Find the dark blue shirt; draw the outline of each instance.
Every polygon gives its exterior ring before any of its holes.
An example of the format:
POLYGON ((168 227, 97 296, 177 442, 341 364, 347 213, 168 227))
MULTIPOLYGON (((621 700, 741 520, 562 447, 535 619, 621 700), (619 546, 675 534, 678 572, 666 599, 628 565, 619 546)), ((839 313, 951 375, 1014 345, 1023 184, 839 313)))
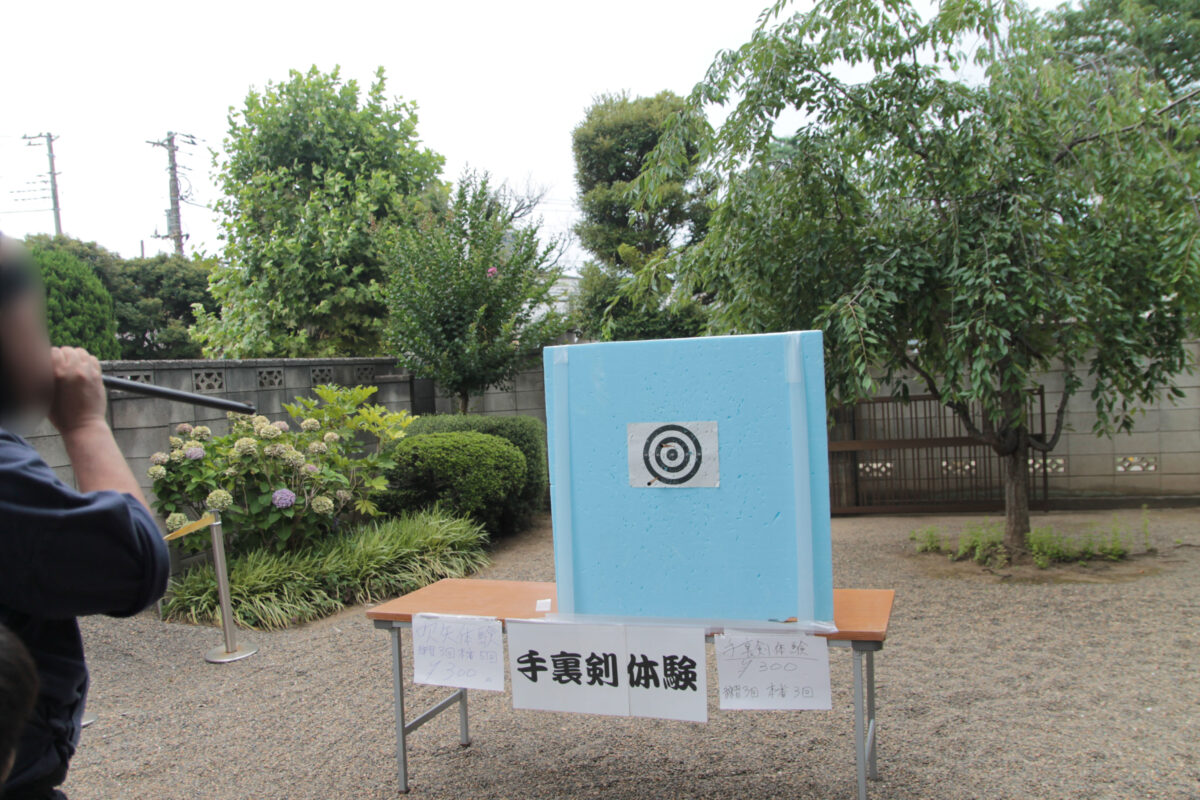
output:
POLYGON ((165 590, 169 569, 168 551, 151 513, 132 496, 111 491, 81 493, 62 482, 26 441, 0 428, 0 620, 21 638, 35 660, 41 684, 33 720, 26 726, 6 789, 61 782, 78 741, 87 688, 87 670, 76 617, 89 614, 134 615, 159 599, 165 590))

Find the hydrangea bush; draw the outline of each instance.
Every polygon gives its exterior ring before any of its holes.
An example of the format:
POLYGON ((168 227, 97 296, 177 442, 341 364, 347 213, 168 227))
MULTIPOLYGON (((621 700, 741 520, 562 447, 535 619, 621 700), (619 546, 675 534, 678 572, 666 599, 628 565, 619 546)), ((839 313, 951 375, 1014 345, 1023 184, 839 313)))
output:
MULTIPOLYGON (((344 388, 324 386, 313 389, 319 399, 298 398, 296 404, 284 406, 295 422, 271 421, 266 417, 229 413, 230 432, 215 438, 207 427, 181 424, 169 440, 170 450, 153 454, 147 475, 153 480, 157 510, 164 515, 168 531, 176 530, 209 508, 221 512, 233 551, 268 546, 278 549, 296 549, 324 537, 345 522, 378 515, 374 495, 387 487, 383 472, 393 465, 382 445, 401 437, 412 418, 405 412, 391 412, 382 406, 366 404, 375 387, 344 388)), ((185 536, 184 547, 202 549, 204 540, 185 536)))

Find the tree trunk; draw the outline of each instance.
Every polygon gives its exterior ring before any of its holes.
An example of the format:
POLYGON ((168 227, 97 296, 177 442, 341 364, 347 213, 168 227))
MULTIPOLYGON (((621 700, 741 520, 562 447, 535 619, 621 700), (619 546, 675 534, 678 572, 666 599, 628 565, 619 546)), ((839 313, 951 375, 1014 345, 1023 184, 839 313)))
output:
POLYGON ((1030 528, 1029 497, 1029 451, 1026 434, 1022 430, 1018 445, 1013 452, 1002 456, 1004 471, 1005 524, 1004 535, 1004 545, 1011 559, 1027 550, 1026 538, 1030 528))
POLYGON ((468 413, 470 397, 469 393, 463 392, 465 393, 460 394, 458 398, 459 413, 464 415, 468 413))

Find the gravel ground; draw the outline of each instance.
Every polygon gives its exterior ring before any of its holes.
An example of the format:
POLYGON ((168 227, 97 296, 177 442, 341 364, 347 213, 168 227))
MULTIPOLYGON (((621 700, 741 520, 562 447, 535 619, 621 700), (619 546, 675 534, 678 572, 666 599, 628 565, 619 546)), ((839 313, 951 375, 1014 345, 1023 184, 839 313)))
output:
MULTIPOLYGON (((898 591, 888 645, 877 657, 880 781, 871 785, 872 798, 1200 798, 1200 509, 1149 511, 1150 535, 1159 552, 1113 567, 987 572, 935 556, 915 556, 907 531, 931 523, 958 530, 968 517, 861 517, 834 521, 835 584, 898 591)), ((254 634, 261 652, 246 661, 224 666, 206 665, 201 654, 220 640, 218 630, 162 623, 149 614, 129 620, 93 618, 82 621, 93 677, 91 708, 101 719, 86 731, 66 787, 73 800, 97 798, 334 798, 377 799, 397 797, 388 641, 357 608, 310 626, 274 634, 254 634)), ((473 746, 458 748, 455 714, 441 716, 410 738, 413 798, 848 798, 854 796, 850 656, 840 649, 831 652, 835 707, 828 713, 721 712, 716 708, 715 674, 710 674, 710 720, 708 725, 514 711, 508 694, 471 693, 473 746)), ((551 537, 547 523, 496 548, 494 564, 479 577, 547 580, 553 577, 551 537)), ((1059 528, 1108 527, 1113 513, 1049 515, 1059 528)), ((409 708, 422 707, 442 692, 414 686, 409 708)), ((1140 511, 1116 514, 1141 544, 1140 511)))

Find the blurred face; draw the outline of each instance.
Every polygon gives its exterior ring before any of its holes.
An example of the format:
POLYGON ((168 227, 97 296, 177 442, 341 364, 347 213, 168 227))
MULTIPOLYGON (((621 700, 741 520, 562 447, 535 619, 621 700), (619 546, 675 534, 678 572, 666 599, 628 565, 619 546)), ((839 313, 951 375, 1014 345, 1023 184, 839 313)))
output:
POLYGON ((44 302, 37 289, 31 289, 11 298, 0 309, 0 380, 4 381, 7 397, 12 401, 14 408, 9 410, 23 414, 44 412, 52 396, 53 388, 53 376, 50 355, 50 344, 45 323, 44 302))

